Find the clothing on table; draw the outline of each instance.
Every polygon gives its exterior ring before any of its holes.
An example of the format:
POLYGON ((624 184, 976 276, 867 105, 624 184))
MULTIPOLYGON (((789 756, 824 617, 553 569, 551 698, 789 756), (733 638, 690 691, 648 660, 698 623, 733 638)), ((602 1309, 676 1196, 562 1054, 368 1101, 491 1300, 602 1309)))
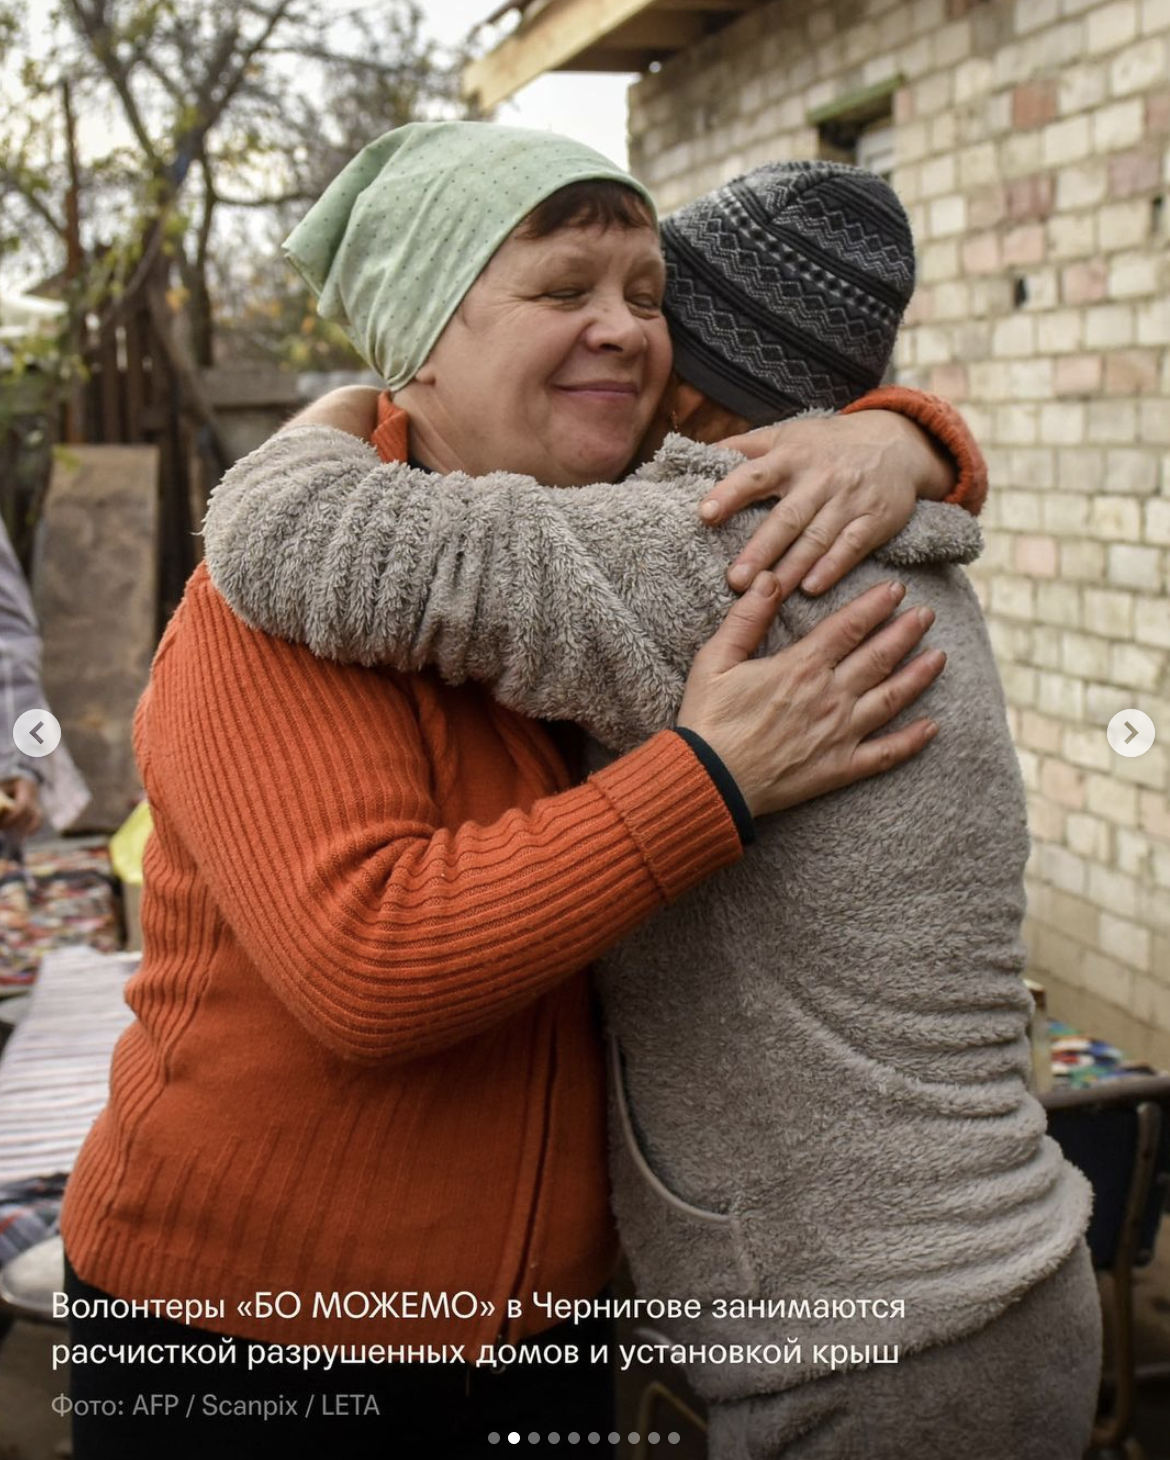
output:
POLYGON ((547 731, 501 707, 479 686, 445 686, 433 675, 339 667, 244 626, 199 567, 162 640, 135 724, 135 744, 155 822, 144 865, 143 964, 126 989, 136 1019, 114 1052, 110 1101, 83 1147, 67 1191, 61 1229, 82 1278, 126 1299, 195 1294, 226 1300, 225 1331, 271 1341, 274 1324, 238 1308, 261 1288, 302 1293, 302 1311, 276 1330, 284 1342, 483 1343, 536 1331, 550 1321, 529 1295, 592 1296, 606 1283, 616 1254, 605 1181, 603 1071, 588 981, 579 971, 644 918, 741 855, 741 840, 722 796, 682 738, 667 731, 573 790, 547 731), (474 1292, 486 1306, 470 1321, 443 1314, 375 1323, 314 1312, 314 1294, 352 1291, 474 1292), (524 1301, 519 1317, 506 1318, 511 1298, 524 1301))
POLYGON ((81 943, 99 952, 117 952, 122 944, 121 925, 108 852, 104 846, 68 845, 40 845, 35 842, 23 850, 20 859, 0 859, 0 992, 27 987, 33 982, 47 951, 81 943))
MULTIPOLYGON (((0 1058, 0 1184, 71 1170, 90 1128, 107 1098, 111 1057, 118 1039, 131 1020, 124 999, 127 978, 139 961, 136 953, 98 953, 85 944, 48 950, 30 992, 17 1002, 20 1012, 0 1058)), ((8 1004, 2 1004, 0 1014, 9 1016, 8 1004)))
POLYGON ((0 1267, 20 1253, 55 1234, 58 1229, 61 1202, 67 1176, 63 1173, 0 1185, 0 1267))

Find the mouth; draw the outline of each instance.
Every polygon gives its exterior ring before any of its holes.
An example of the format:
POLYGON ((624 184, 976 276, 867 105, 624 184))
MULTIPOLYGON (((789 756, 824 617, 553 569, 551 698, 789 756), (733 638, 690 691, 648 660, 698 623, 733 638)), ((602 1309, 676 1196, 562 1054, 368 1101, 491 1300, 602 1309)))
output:
POLYGON ((629 381, 607 380, 593 380, 555 386, 557 390, 573 398, 598 403, 626 403, 639 400, 641 393, 639 387, 629 381))

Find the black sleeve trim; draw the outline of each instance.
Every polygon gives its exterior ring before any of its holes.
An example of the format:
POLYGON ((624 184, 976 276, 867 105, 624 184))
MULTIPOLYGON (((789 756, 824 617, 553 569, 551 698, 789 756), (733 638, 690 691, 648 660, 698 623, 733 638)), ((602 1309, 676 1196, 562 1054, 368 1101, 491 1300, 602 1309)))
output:
POLYGON ((688 728, 675 727, 675 732, 687 743, 721 795, 735 824, 743 846, 748 846, 754 843, 756 835, 753 816, 734 778, 718 755, 704 739, 688 728))

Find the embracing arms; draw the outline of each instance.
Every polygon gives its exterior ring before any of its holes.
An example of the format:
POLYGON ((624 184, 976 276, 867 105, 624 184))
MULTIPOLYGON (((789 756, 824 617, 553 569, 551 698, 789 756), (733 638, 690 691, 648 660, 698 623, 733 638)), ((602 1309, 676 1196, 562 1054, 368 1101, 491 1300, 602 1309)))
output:
POLYGON ((721 442, 749 458, 718 483, 699 511, 712 524, 767 494, 782 495, 732 566, 728 580, 741 590, 755 572, 774 563, 786 594, 798 585, 812 595, 827 591, 866 556, 892 537, 908 519, 907 494, 922 500, 945 501, 978 515, 988 490, 986 463, 960 413, 947 401, 916 390, 889 385, 870 392, 831 420, 798 418, 721 442))
POLYGON ((498 699, 530 716, 577 720, 611 748, 625 748, 673 720, 689 665, 732 601, 725 567, 770 514, 764 506, 744 511, 714 530, 703 525, 696 508, 737 457, 675 438, 643 474, 622 484, 558 490, 503 473, 476 480, 457 475, 441 478, 399 463, 380 464, 370 447, 337 431, 318 428, 285 431, 236 466, 216 490, 205 528, 207 562, 215 584, 245 620, 327 657, 411 669, 432 663, 451 683, 470 678, 491 684, 498 699))
POLYGON ((490 684, 500 701, 533 717, 577 720, 607 744, 624 749, 672 721, 691 660, 734 599, 724 580, 728 537, 745 536, 749 513, 714 533, 699 522, 695 507, 708 482, 609 485, 556 491, 504 472, 476 480, 456 474, 441 479, 402 463, 382 463, 365 443, 324 427, 285 431, 231 470, 214 493, 205 528, 205 554, 212 581, 246 621, 327 658, 413 669, 432 664, 451 684, 471 679, 490 684))
MULTIPOLYGON (((156 823, 148 853, 161 941, 178 931, 161 910, 184 885, 202 887, 251 964, 312 1036, 343 1058, 360 1062, 411 1058, 458 1042, 507 1018, 606 950, 648 916, 741 855, 741 837, 719 790, 680 735, 663 731, 575 788, 550 768, 536 727, 525 727, 479 697, 461 698, 428 679, 341 667, 246 628, 198 570, 159 648, 135 725, 135 742, 156 823), (460 810, 499 774, 526 766, 551 793, 476 820, 460 810), (455 788, 436 761, 459 762, 455 788)), ((865 738, 894 712, 873 685, 912 649, 923 631, 908 614, 883 627, 897 598, 881 584, 783 654, 746 662, 775 612, 775 583, 764 581, 738 602, 691 670, 681 721, 714 743, 755 815, 778 809, 907 758, 927 742, 922 723, 870 742, 865 738), (825 683, 806 667, 823 660, 834 666, 825 683)), ((922 655, 890 681, 907 704, 938 672, 922 655)))

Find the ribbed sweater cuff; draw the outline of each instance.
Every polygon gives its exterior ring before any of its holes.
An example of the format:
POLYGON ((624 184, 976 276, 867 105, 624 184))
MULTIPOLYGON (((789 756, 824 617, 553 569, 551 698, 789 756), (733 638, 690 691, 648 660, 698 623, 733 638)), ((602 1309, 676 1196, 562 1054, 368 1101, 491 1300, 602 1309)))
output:
POLYGON ((720 791, 683 738, 673 731, 664 731, 589 778, 614 807, 639 848, 666 901, 673 901, 712 873, 739 860, 743 850, 739 831, 720 791))
POLYGON ((743 846, 751 845, 756 839, 754 818, 737 783, 725 764, 708 742, 688 727, 675 727, 675 732, 685 740, 709 775, 722 796, 729 812, 735 822, 743 846))
POLYGON ((987 499, 988 477, 985 459, 961 415, 953 405, 939 397, 905 387, 887 386, 869 392, 845 408, 843 414, 870 409, 892 410, 909 418, 930 434, 952 456, 957 473, 957 484, 945 501, 962 507, 973 515, 978 515, 987 499))

